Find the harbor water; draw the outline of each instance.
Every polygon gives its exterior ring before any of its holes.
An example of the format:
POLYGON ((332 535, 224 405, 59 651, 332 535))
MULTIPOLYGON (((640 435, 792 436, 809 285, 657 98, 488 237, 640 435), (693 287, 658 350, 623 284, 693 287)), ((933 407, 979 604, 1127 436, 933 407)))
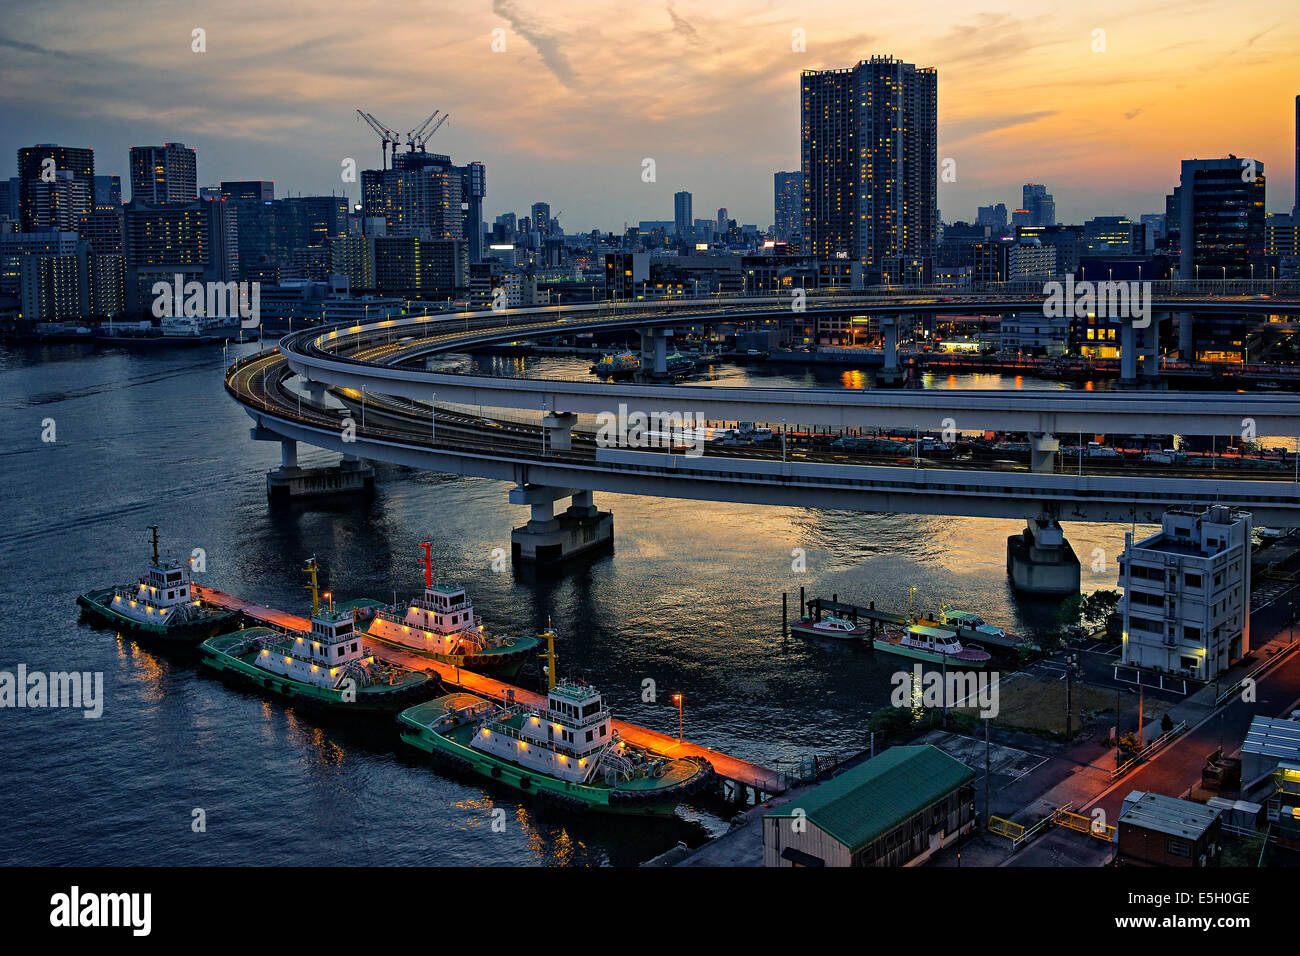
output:
MULTIPOLYGON (((182 559, 202 548, 201 584, 301 614, 309 602, 300 568, 314 555, 335 598, 410 596, 422 586, 418 542, 431 539, 437 569, 464 582, 486 624, 496 632, 534 633, 552 621, 559 634, 559 672, 598 683, 616 714, 634 723, 676 734, 679 716, 671 695, 683 694, 682 724, 688 739, 779 769, 792 770, 806 755, 847 755, 865 748, 869 713, 887 701, 897 659, 781 633, 781 592, 796 615, 799 593, 905 610, 912 586, 916 607, 959 606, 1019 633, 1039 636, 1054 624, 1055 604, 1015 599, 1004 574, 1005 539, 1024 525, 1019 521, 840 512, 603 495, 596 502, 614 513, 615 551, 549 579, 493 569, 528 510, 507 504, 507 484, 378 465, 374 500, 269 508, 264 473, 279 464, 279 445, 249 440, 250 418, 223 392, 223 351, 217 347, 139 352, 67 345, 0 348, 0 426, 4 431, 0 541, 1 670, 102 672, 103 717, 87 720, 79 710, 6 710, 0 740, 9 806, 0 825, 0 857, 12 864, 428 864, 634 865, 684 841, 694 845, 726 829, 725 811, 713 803, 682 807, 676 820, 650 822, 567 816, 474 781, 441 776, 387 726, 356 728, 228 687, 204 674, 193 655, 155 650, 78 620, 77 593, 136 579, 149 557, 147 525, 159 524, 163 545, 182 559)), ((1129 526, 1070 524, 1066 531, 1082 561, 1085 590, 1115 586, 1114 564, 1129 526)), ((709 380, 731 384, 857 386, 847 370, 720 366, 709 380)), ((452 363, 586 371, 591 359, 527 359, 481 356, 452 363)), ((930 382, 937 387, 1018 387, 993 375, 930 382)), ((301 465, 328 464, 338 456, 302 447, 301 465)), ((537 688, 541 669, 534 663, 519 681, 537 688)))

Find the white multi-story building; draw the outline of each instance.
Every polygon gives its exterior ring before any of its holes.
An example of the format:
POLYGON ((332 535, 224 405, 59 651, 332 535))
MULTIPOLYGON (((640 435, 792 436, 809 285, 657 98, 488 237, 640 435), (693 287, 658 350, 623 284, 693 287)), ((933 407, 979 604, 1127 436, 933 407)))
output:
POLYGON ((1124 593, 1118 609, 1123 616, 1123 663, 1207 681, 1214 679, 1249 651, 1249 625, 1251 569, 1251 515, 1218 504, 1203 511, 1173 510, 1163 515, 1161 531, 1135 543, 1128 532, 1120 561, 1119 584, 1124 593))

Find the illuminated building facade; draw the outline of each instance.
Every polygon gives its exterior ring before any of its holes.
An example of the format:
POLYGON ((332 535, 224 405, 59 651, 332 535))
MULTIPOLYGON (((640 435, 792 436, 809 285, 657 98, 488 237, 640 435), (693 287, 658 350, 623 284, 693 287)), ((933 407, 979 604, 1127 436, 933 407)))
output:
POLYGON ((131 200, 150 203, 188 203, 198 198, 196 152, 180 143, 167 143, 162 146, 132 147, 130 151, 131 200))
POLYGON ((889 262, 933 256, 937 222, 937 70, 917 67, 890 57, 874 57, 846 70, 804 71, 801 75, 801 151, 803 194, 803 230, 806 251, 818 258, 856 258, 872 275, 886 273, 889 262))

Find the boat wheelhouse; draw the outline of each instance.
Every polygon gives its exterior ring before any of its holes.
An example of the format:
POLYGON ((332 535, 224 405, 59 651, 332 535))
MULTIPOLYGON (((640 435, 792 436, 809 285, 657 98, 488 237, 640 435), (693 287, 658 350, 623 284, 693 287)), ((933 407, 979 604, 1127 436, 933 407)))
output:
POLYGON ((455 693, 408 709, 399 715, 403 739, 449 767, 475 772, 570 809, 643 814, 671 814, 681 798, 706 786, 714 776, 712 765, 698 757, 676 758, 627 743, 615 729, 613 716, 596 687, 579 680, 555 680, 554 630, 548 629, 542 636, 547 639, 548 691, 544 706, 515 702, 510 691, 504 704, 466 693, 455 693))
POLYGON ((463 586, 458 583, 435 579, 432 568, 432 542, 422 541, 425 586, 423 594, 405 605, 385 608, 374 602, 356 602, 359 621, 368 636, 446 664, 512 678, 539 644, 536 638, 495 635, 486 631, 463 586))
POLYGON ((151 526, 153 551, 152 560, 145 573, 136 583, 86 593, 78 597, 77 603, 97 620, 121 630, 163 638, 193 641, 237 624, 238 612, 207 605, 198 597, 191 579, 189 565, 170 558, 160 559, 158 544, 158 526, 151 526))
POLYGON ((201 645, 205 663, 226 675, 305 703, 389 714, 433 694, 440 684, 440 679, 382 658, 364 644, 362 633, 356 629, 352 610, 335 610, 332 600, 320 605, 315 559, 310 559, 305 570, 311 575, 312 607, 309 630, 298 632, 262 627, 243 630, 206 641, 201 645))

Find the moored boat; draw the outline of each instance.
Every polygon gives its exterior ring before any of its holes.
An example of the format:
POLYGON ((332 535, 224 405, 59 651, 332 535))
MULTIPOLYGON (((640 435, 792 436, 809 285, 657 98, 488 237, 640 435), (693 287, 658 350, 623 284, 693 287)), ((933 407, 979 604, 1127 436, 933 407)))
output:
POLYGON ((1008 648, 1024 648, 1031 649, 1035 647, 1030 641, 987 622, 979 615, 973 612, 943 608, 931 619, 923 619, 918 622, 952 630, 961 638, 969 640, 976 640, 1008 648))
POLYGON ((935 663, 949 662, 950 664, 977 668, 985 666, 992 656, 981 648, 964 646, 953 630, 921 624, 910 624, 904 630, 888 629, 873 641, 873 647, 877 650, 919 660, 935 663))
POLYGON ((789 631, 809 636, 859 640, 870 635, 870 627, 845 618, 829 615, 818 620, 806 615, 789 625, 789 631))
POLYGON ((390 715, 436 694, 442 685, 439 678, 383 658, 365 644, 355 627, 352 611, 335 610, 331 601, 322 607, 317 583, 315 558, 305 566, 311 580, 312 612, 308 631, 282 631, 266 627, 256 627, 214 637, 200 645, 203 662, 230 680, 264 690, 305 705, 353 713, 390 715))
POLYGON ((349 605, 356 608, 358 624, 369 637, 445 664, 508 679, 515 677, 524 662, 539 646, 538 639, 528 636, 494 635, 486 631, 462 584, 435 579, 432 570, 432 543, 426 540, 420 544, 424 554, 425 589, 423 595, 402 606, 384 607, 377 601, 358 601, 349 605))
POLYGON ((703 789, 715 778, 712 764, 699 757, 676 758, 628 743, 614 729, 612 716, 598 690, 584 681, 555 679, 554 631, 547 629, 548 693, 544 706, 517 703, 508 697, 504 703, 467 693, 454 693, 407 709, 398 716, 402 739, 450 769, 472 772, 568 809, 644 815, 671 815, 682 798, 703 789))
POLYGON ((239 619, 238 612, 207 604, 197 597, 190 575, 189 564, 176 561, 169 557, 160 560, 158 545, 158 526, 151 526, 153 551, 152 560, 144 575, 135 584, 116 586, 78 595, 77 602, 88 616, 100 623, 122 631, 164 641, 193 644, 206 637, 236 626, 239 619))
POLYGON ((641 359, 635 352, 624 351, 622 352, 605 354, 595 363, 591 367, 592 372, 617 378, 630 377, 641 369, 641 359))

